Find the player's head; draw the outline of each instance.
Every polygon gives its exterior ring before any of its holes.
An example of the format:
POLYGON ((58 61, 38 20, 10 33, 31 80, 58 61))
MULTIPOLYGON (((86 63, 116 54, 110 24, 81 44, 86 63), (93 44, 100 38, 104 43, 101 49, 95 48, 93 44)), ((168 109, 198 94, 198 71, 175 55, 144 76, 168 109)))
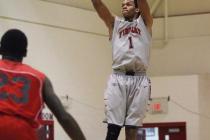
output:
POLYGON ((0 54, 4 56, 10 56, 18 58, 22 58, 26 56, 27 52, 27 38, 25 34, 21 31, 17 29, 11 29, 9 30, 5 33, 4 34, 1 39, 0 46, 1 44, 0 49, 0 54))
POLYGON ((138 15, 139 13, 138 3, 137 0, 123 0, 122 3, 122 14, 124 18, 128 19, 132 19, 138 15))

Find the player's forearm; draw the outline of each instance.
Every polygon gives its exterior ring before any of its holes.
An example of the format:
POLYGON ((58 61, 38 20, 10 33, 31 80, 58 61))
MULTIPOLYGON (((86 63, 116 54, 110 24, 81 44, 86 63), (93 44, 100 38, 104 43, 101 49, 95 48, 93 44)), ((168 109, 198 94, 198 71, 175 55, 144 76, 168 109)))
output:
POLYGON ((95 9, 99 16, 105 23, 109 30, 112 30, 114 21, 114 17, 104 3, 100 0, 91 0, 95 9))
POLYGON ((150 12, 150 8, 148 4, 147 0, 138 0, 139 10, 140 8, 141 14, 142 16, 148 26, 152 26, 153 21, 152 16, 150 12))
POLYGON ((67 134, 69 135, 72 140, 86 140, 86 139, 82 131, 79 126, 75 120, 70 114, 66 113, 65 116, 61 117, 63 118, 58 119, 59 122, 64 129, 67 134))
POLYGON ((93 5, 93 6, 101 18, 101 15, 103 19, 103 12, 104 8, 106 10, 108 10, 105 5, 101 0, 91 0, 93 5))

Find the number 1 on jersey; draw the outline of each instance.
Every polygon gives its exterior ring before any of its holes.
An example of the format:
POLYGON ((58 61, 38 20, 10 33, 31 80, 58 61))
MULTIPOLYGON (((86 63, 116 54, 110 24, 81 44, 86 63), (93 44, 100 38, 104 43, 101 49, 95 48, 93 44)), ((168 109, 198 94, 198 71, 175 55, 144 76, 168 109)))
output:
POLYGON ((129 49, 133 49, 133 46, 132 37, 127 38, 129 39, 129 49))

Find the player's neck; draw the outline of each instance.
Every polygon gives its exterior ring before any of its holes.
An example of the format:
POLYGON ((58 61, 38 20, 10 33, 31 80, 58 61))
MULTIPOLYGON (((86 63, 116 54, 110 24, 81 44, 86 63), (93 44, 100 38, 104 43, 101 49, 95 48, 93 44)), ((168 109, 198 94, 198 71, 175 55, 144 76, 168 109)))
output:
POLYGON ((137 14, 132 17, 124 17, 125 21, 131 22, 138 18, 139 16, 139 14, 137 14))
POLYGON ((135 19, 132 18, 124 17, 125 21, 131 22, 135 19))
POLYGON ((23 58, 21 57, 7 56, 2 56, 3 61, 4 60, 8 60, 18 62, 22 62, 23 58))

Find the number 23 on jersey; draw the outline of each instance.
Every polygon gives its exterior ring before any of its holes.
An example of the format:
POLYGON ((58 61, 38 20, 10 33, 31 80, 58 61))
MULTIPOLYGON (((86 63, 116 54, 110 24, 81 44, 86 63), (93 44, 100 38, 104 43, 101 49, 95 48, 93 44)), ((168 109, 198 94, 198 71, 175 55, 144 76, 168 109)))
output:
POLYGON ((30 80, 28 78, 21 75, 16 75, 9 76, 5 73, 4 72, 0 72, 0 101, 3 100, 11 100, 15 103, 20 104, 25 104, 29 102, 29 98, 30 80))

